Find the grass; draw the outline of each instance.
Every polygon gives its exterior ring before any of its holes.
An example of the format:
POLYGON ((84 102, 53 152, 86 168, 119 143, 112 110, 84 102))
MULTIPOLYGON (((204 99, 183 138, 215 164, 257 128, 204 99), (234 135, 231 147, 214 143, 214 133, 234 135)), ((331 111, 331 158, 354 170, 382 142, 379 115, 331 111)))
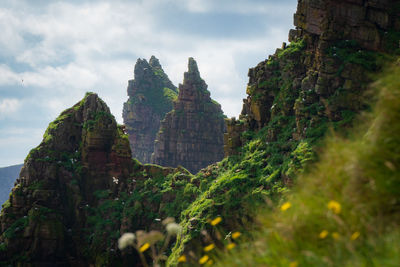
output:
POLYGON ((241 246, 232 253, 226 254, 220 253, 217 266, 396 266, 400 261, 400 246, 398 242, 400 234, 399 214, 400 208, 400 129, 400 68, 396 67, 377 83, 380 89, 379 100, 368 124, 357 127, 351 140, 332 136, 327 142, 325 151, 319 156, 319 162, 309 167, 307 172, 299 177, 296 185, 290 193, 286 194, 280 205, 264 206, 262 214, 258 217, 261 230, 253 234, 254 238, 240 242, 241 246), (290 204, 290 208, 283 211, 279 207, 285 202, 290 204), (332 203, 340 207, 340 211, 332 207, 332 203))

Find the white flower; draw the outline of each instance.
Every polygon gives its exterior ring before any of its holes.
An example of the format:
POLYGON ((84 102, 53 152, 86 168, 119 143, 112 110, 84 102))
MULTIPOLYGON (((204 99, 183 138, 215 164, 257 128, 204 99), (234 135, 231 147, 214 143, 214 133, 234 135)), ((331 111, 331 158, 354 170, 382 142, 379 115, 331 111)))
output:
POLYGON ((168 233, 172 235, 176 235, 181 232, 182 227, 176 223, 169 223, 168 225, 167 223, 166 229, 168 233))
POLYGON ((118 243, 118 248, 121 250, 127 247, 128 246, 134 246, 135 235, 132 233, 125 233, 119 238, 118 243))
POLYGON ((118 184, 119 182, 118 178, 114 177, 112 177, 113 181, 113 183, 118 184))

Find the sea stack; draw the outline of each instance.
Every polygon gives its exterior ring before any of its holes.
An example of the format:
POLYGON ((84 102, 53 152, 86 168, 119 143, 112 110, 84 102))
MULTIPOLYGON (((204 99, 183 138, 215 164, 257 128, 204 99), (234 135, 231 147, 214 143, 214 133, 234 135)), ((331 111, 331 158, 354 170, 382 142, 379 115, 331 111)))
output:
POLYGON ((157 136, 152 157, 152 163, 167 166, 175 167, 180 165, 194 173, 207 166, 220 160, 224 157, 223 144, 223 135, 225 130, 224 115, 219 104, 211 99, 210 93, 207 89, 207 85, 200 75, 196 62, 193 58, 189 58, 188 65, 188 71, 184 73, 184 83, 179 85, 179 93, 177 101, 174 104, 173 110, 166 115, 165 119, 161 122, 161 126, 157 136))
POLYGON ((173 102, 177 96, 177 90, 163 70, 157 58, 152 56, 148 62, 144 59, 138 59, 135 66, 134 75, 134 80, 129 80, 127 91, 129 97, 128 101, 124 103, 123 112, 123 119, 128 134, 133 157, 144 163, 149 163, 152 154, 157 133, 160 127, 160 123, 167 113, 173 109, 173 102))

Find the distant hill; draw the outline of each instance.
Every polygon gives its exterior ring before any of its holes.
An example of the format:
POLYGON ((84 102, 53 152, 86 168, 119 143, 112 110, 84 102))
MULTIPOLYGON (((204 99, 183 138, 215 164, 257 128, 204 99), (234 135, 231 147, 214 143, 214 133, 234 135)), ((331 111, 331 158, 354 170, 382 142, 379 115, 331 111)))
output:
POLYGON ((10 192, 14 185, 15 180, 16 180, 23 165, 24 164, 19 164, 21 165, 15 165, 7 167, 0 168, 0 204, 2 204, 8 199, 9 195, 10 192))

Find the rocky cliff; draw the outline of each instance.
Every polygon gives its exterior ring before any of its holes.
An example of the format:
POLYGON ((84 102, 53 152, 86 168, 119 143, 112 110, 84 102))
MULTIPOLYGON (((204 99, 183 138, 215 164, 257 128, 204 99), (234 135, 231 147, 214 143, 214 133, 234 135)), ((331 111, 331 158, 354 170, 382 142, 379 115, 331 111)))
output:
POLYGON ((177 96, 177 89, 168 78, 161 66, 158 59, 152 56, 148 62, 144 59, 138 59, 135 66, 134 75, 134 80, 129 81, 127 90, 129 98, 124 104, 123 111, 123 117, 130 143, 133 157, 144 163, 149 163, 153 152, 156 135, 160 127, 160 121, 165 118, 166 113, 172 110, 173 106, 173 102, 177 96))
POLYGON ((138 262, 137 254, 131 251, 124 252, 123 256, 117 248, 117 241, 121 232, 163 228, 155 219, 170 216, 178 217, 179 208, 173 205, 186 205, 193 196, 190 192, 183 196, 183 192, 189 176, 184 170, 160 167, 153 165, 143 165, 132 159, 128 138, 123 132, 122 126, 118 126, 105 103, 96 94, 88 93, 84 99, 71 108, 66 110, 53 122, 49 126, 40 145, 31 151, 26 160, 8 201, 4 204, 0 217, 0 265, 5 266, 20 266, 23 262, 24 266, 88 266, 92 264, 96 266, 135 266, 138 262), (170 184, 175 184, 170 180, 179 181, 179 185, 174 185, 174 195, 181 200, 179 204, 169 201, 172 198, 170 184), (163 191, 157 190, 167 181, 163 191))
POLYGON ((400 26, 400 2, 389 0, 378 1, 372 0, 300 0, 294 19, 295 28, 289 32, 290 45, 285 44, 266 60, 249 70, 249 82, 247 88, 248 97, 244 101, 242 112, 238 120, 227 121, 228 131, 225 137, 225 154, 229 155, 237 153, 237 148, 246 141, 241 133, 248 131, 257 131, 264 127, 269 126, 267 133, 269 141, 275 141, 279 139, 296 140, 307 138, 320 138, 328 127, 348 126, 356 113, 365 108, 366 88, 372 79, 369 74, 379 71, 382 62, 388 59, 389 54, 399 50, 400 26), (291 129, 286 129, 285 138, 281 135, 287 125, 291 129))
POLYGON ((188 67, 188 72, 185 72, 183 84, 179 85, 179 94, 172 111, 166 115, 165 119, 162 121, 155 145, 154 153, 152 157, 152 162, 164 166, 170 166, 174 167, 181 165, 193 173, 215 162, 220 161, 223 157, 223 134, 225 129, 224 122, 224 116, 220 105, 210 98, 210 93, 207 89, 207 85, 201 77, 196 62, 193 58, 189 58, 188 67))
MULTIPOLYGON (((251 222, 258 216, 254 211, 259 204, 262 210, 268 210, 275 207, 279 202, 284 203, 282 196, 292 187, 293 183, 316 159, 316 148, 320 148, 327 132, 332 131, 345 136, 360 111, 368 111, 374 102, 374 91, 368 90, 371 83, 378 77, 385 63, 389 62, 400 54, 399 46, 400 34, 399 22, 400 14, 399 1, 361 1, 299 0, 295 19, 296 29, 290 31, 289 37, 290 45, 285 44, 266 60, 249 70, 249 82, 246 89, 248 96, 244 101, 242 112, 238 119, 227 119, 227 132, 224 136, 226 157, 219 163, 199 172, 193 180, 200 181, 202 191, 198 198, 182 213, 183 235, 178 240, 169 259, 171 265, 177 264, 180 255, 186 255, 191 264, 196 264, 205 255, 215 261, 211 253, 204 252, 204 248, 210 244, 210 237, 205 234, 200 237, 198 233, 209 233, 218 248, 228 247, 233 240, 221 240, 218 233, 229 233, 236 230, 244 232, 255 225, 251 222), (216 232, 210 223, 215 217, 221 217, 216 232)), ((243 252, 238 258, 246 258, 249 249, 257 254, 270 253, 268 245, 263 252, 256 249, 259 244, 250 242, 243 246, 243 252)), ((297 225, 297 218, 293 217, 292 224, 302 233, 306 224, 297 225)), ((279 261, 265 261, 254 257, 253 262, 274 265, 279 261)), ((301 242, 294 249, 300 254, 305 254, 301 242)), ((290 236, 278 239, 287 247, 290 236)), ((232 261, 231 265, 248 266, 237 261, 232 261)), ((303 261, 293 261, 293 265, 303 265, 303 261)), ((279 225, 276 232, 282 233, 279 225)), ((281 214, 277 213, 273 215, 279 218, 281 214)), ((322 184, 318 181, 318 190, 322 184)), ((267 225, 266 232, 271 232, 267 225)), ((314 237, 312 242, 319 242, 314 237)), ((287 260, 283 265, 290 265, 287 260)), ((291 208, 297 210, 299 206, 291 208)))
POLYGON ((12 191, 8 204, 4 206, 0 217, 1 231, 1 249, 0 260, 4 263, 15 265, 22 261, 30 262, 34 266, 66 266, 74 264, 81 266, 88 265, 84 258, 84 248, 81 244, 85 243, 88 209, 98 204, 94 192, 111 188, 115 189, 112 177, 117 177, 121 180, 121 184, 128 178, 131 170, 131 154, 127 138, 124 138, 108 108, 95 94, 88 94, 84 99, 73 107, 65 111, 53 122, 49 126, 40 145, 31 151, 26 159, 20 175, 12 191))

